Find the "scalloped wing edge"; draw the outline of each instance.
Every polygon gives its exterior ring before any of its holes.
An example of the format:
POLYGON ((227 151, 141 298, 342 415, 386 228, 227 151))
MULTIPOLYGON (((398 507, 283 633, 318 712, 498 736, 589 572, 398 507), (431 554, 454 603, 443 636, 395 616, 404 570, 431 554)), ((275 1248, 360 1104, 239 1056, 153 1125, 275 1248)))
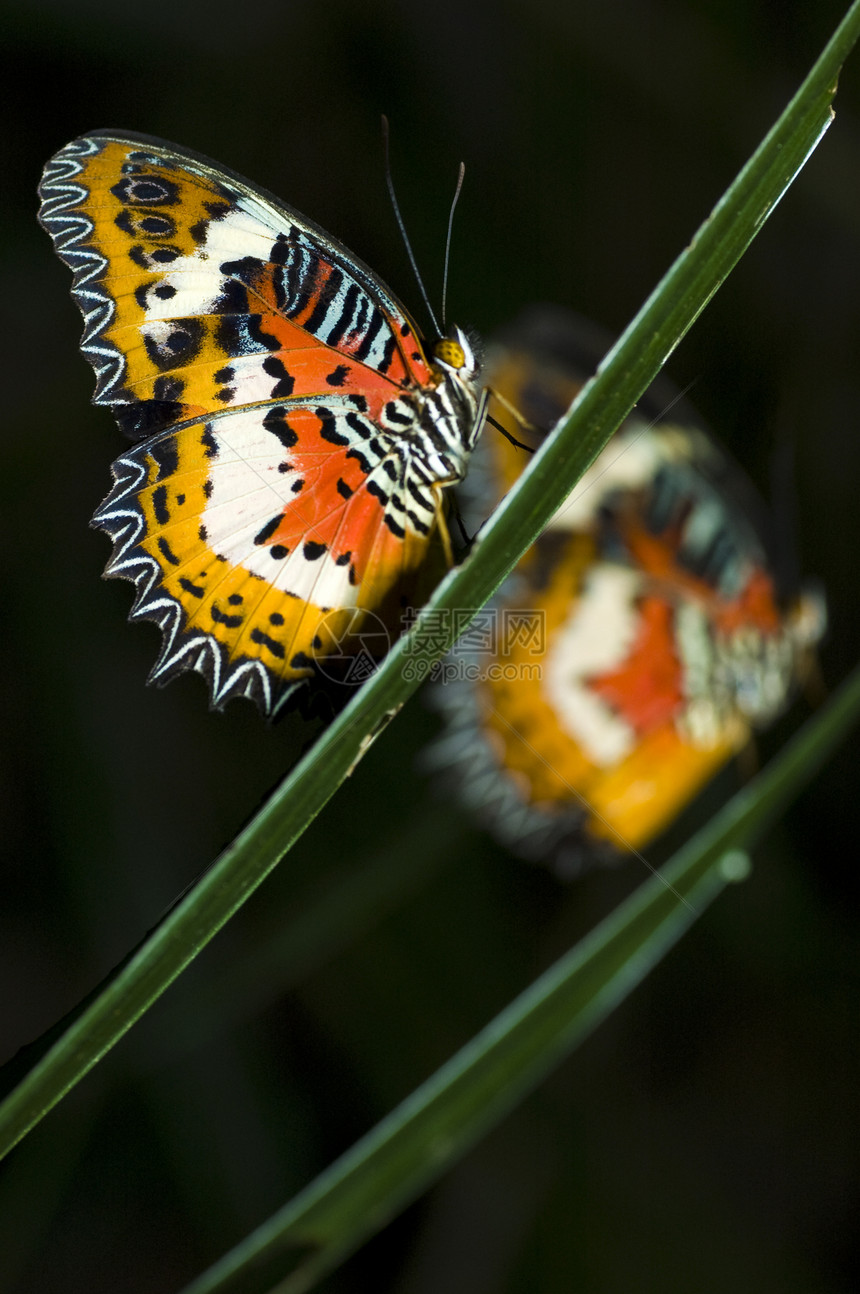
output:
POLYGON ((119 403, 108 394, 121 384, 125 371, 125 357, 116 347, 103 343, 103 334, 114 318, 115 304, 108 294, 95 285, 108 267, 107 258, 86 241, 94 235, 94 223, 79 208, 89 195, 86 188, 74 180, 83 171, 83 162, 98 151, 97 143, 87 137, 72 141, 52 158, 45 167, 38 191, 42 202, 38 216, 39 221, 52 239, 57 254, 73 273, 72 295, 84 318, 84 331, 80 347, 96 374, 96 388, 92 399, 95 404, 119 403))
POLYGON ((244 697, 255 702, 267 719, 274 719, 297 700, 297 693, 306 688, 308 679, 277 682, 260 661, 246 659, 231 663, 223 646, 203 631, 184 634, 185 612, 174 599, 160 590, 161 571, 156 560, 140 548, 139 542, 145 530, 144 518, 133 499, 145 478, 145 469, 132 456, 121 456, 112 466, 115 484, 92 518, 91 527, 105 531, 115 546, 104 572, 105 578, 124 578, 135 584, 135 595, 128 621, 152 620, 162 632, 161 649, 146 681, 161 687, 185 671, 196 671, 206 680, 210 693, 210 708, 220 710, 234 697, 244 697))
POLYGON ((571 879, 600 861, 617 862, 621 856, 617 850, 584 833, 590 810, 584 797, 581 805, 571 805, 554 815, 524 801, 500 764, 483 730, 482 718, 473 686, 463 678, 434 683, 428 694, 428 704, 445 718, 446 730, 419 756, 421 769, 437 778, 440 789, 451 792, 500 844, 527 862, 548 865, 563 879, 571 879))

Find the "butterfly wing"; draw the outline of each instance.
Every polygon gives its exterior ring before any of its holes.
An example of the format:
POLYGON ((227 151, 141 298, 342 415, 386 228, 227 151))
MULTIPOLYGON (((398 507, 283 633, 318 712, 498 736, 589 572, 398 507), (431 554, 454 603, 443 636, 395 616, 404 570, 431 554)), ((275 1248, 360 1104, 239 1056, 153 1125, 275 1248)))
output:
POLYGON ((169 144, 131 133, 95 132, 68 145, 47 164, 42 181, 40 219, 73 274, 73 293, 85 318, 82 350, 96 371, 95 403, 110 406, 126 436, 138 443, 114 463, 114 487, 93 519, 115 542, 107 574, 133 579, 138 591, 132 616, 154 619, 163 631, 162 650, 152 676, 161 683, 187 667, 205 674, 217 707, 236 694, 252 695, 267 714, 275 711, 298 682, 312 674, 314 660, 353 628, 353 650, 360 650, 360 629, 371 611, 394 638, 403 606, 415 597, 438 538, 438 499, 425 496, 406 509, 403 459, 384 430, 385 412, 398 397, 433 387, 434 380, 411 321, 382 283, 350 253, 307 219, 215 164, 169 144))

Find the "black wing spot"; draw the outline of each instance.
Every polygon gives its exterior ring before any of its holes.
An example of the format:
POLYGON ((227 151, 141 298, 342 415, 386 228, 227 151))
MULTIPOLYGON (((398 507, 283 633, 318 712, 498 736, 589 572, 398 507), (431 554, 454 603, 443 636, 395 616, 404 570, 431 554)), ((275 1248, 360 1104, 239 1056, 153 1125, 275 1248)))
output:
POLYGON ((170 514, 167 504, 167 486, 162 484, 158 486, 153 490, 152 497, 152 504, 155 517, 157 522, 163 526, 169 522, 170 518, 170 514))
POLYGON ((252 641, 267 648, 272 655, 280 659, 284 659, 285 653, 284 646, 257 627, 251 630, 250 637, 252 641))
POLYGON ((222 624, 228 628, 238 628, 243 622, 244 616, 237 614, 231 615, 220 610, 217 605, 213 604, 210 609, 212 618, 215 622, 222 624))
POLYGON ((270 250, 269 259, 271 263, 278 265, 284 265, 290 257, 291 251, 290 244, 285 234, 279 233, 270 250))
POLYGON ((138 244, 129 249, 129 258, 138 266, 148 271, 156 270, 179 259, 181 253, 179 249, 174 247, 157 247, 149 252, 138 244))
POLYGON ((411 426, 414 420, 409 414, 403 412, 394 401, 388 401, 385 406, 385 414, 390 422, 404 426, 411 426))
POLYGON ((206 457, 211 458, 217 457, 218 453, 218 445, 211 427, 208 423, 204 428, 201 437, 201 444, 203 445, 206 457))
POLYGON ((291 488, 291 492, 298 494, 303 490, 305 483, 304 479, 298 479, 292 483, 291 488))
POLYGON ((325 553, 328 547, 325 543, 321 543, 314 541, 306 541, 303 547, 303 555, 307 561, 315 561, 320 559, 325 553))
POLYGON ((380 372, 384 374, 390 368, 396 349, 396 340, 393 333, 388 336, 383 349, 383 355, 377 366, 380 372))
POLYGON ((207 500, 211 498, 214 487, 211 479, 207 479, 203 486, 203 494, 207 500))
POLYGON ((226 365, 213 374, 213 378, 215 382, 223 384, 231 383, 235 375, 235 371, 234 367, 230 365, 226 365))
POLYGON ((363 332, 361 341, 355 352, 355 357, 362 362, 370 355, 378 334, 384 323, 383 315, 379 309, 374 307, 372 311, 369 323, 363 332))
POLYGON ((243 603, 244 599, 242 594, 235 592, 230 594, 227 601, 232 605, 240 605, 243 603))
POLYGON ((341 478, 339 478, 336 487, 339 494, 345 499, 351 498, 354 492, 351 486, 341 478))
POLYGON ((365 440, 368 440, 372 435, 372 429, 355 414, 351 410, 346 413, 346 421, 349 427, 365 440))
POLYGON ((328 345, 333 348, 338 348, 348 327, 353 320, 355 312, 355 308, 359 298, 359 286, 353 282, 348 288, 342 300, 339 318, 329 332, 325 340, 328 345))
POLYGON ((272 625, 279 626, 284 624, 284 617, 282 613, 276 611, 269 614, 269 620, 272 625))
POLYGON ((120 202, 133 206, 152 206, 175 205, 179 200, 179 191, 177 186, 171 181, 162 176, 139 174, 127 175, 111 188, 111 192, 120 202))
POLYGON ((280 512, 271 518, 260 530, 254 538, 254 544, 259 546, 265 544, 272 536, 278 528, 283 519, 283 512, 280 512))
POLYGON ((295 384, 295 379, 288 371, 283 361, 275 355, 268 355, 262 364, 263 371, 277 380, 271 390, 271 396, 279 398, 292 396, 295 384))
POLYGON ((153 238, 172 237, 176 235, 176 225, 173 220, 163 215, 149 215, 138 219, 137 228, 140 234, 153 238))
POLYGON ((249 285, 258 280, 263 264, 259 258, 250 255, 230 261, 223 261, 219 267, 221 273, 230 278, 238 279, 242 284, 249 285))
POLYGON ((352 556, 351 549, 341 554, 336 558, 335 563, 338 566, 343 566, 349 564, 352 556))
POLYGON ((394 520, 390 513, 386 512, 383 519, 390 530, 397 538, 402 539, 405 537, 405 529, 394 520))
POLYGON ((326 407, 319 407, 314 412, 321 422, 320 437, 329 443, 342 446, 349 444, 349 438, 337 430, 336 418, 326 407))
POLYGON ((432 506, 428 501, 427 495, 418 487, 412 479, 407 478, 407 489, 419 506, 432 511, 432 506))
POLYGON ((290 551, 288 547, 283 545, 273 545, 269 550, 270 555, 273 559, 278 561, 282 560, 288 556, 290 551))
POLYGON ((162 401, 179 401, 185 389, 185 380, 175 375, 163 375, 156 378, 153 384, 153 393, 156 399, 162 401))
POLYGON ((168 542, 163 536, 159 536, 157 543, 160 551, 167 562, 173 565, 180 565, 180 559, 173 552, 168 542))
POLYGON ((291 427, 287 421, 286 411, 284 407, 278 406, 268 411, 263 420, 263 429, 275 436, 285 448, 290 448, 296 445, 299 439, 298 433, 291 427))
POLYGON ((290 661, 290 667, 296 669, 305 668, 309 668, 313 667, 314 661, 303 652, 298 652, 290 661))
POLYGON ((343 386, 350 372, 349 366, 341 364, 336 367, 333 371, 326 376, 325 381, 331 387, 338 388, 343 386))
POLYGON ((198 538, 203 542, 207 541, 208 533, 205 526, 202 522, 198 529, 198 538))
POLYGON ((146 351, 153 364, 162 371, 181 365, 187 364, 197 357, 202 347, 204 336, 203 323, 201 319, 190 317, 174 321, 172 330, 165 336, 146 331, 143 335, 146 351))
POLYGON ((179 583, 183 590, 195 597, 202 598, 206 592, 205 587, 196 585, 189 579, 185 577, 180 577, 179 583))
POLYGON ((174 221, 162 214, 156 215, 142 215, 132 210, 124 209, 115 218, 114 222, 117 228, 133 237, 142 238, 157 238, 175 236, 176 232, 176 225, 174 221))

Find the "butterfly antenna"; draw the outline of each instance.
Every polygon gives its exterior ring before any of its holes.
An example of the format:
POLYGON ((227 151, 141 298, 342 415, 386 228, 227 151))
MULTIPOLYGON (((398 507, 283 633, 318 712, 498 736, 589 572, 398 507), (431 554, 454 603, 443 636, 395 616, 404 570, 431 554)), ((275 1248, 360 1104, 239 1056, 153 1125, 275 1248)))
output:
POLYGON ((387 117, 383 114, 381 119, 384 150, 385 176, 390 198, 395 216, 406 251, 421 294, 437 336, 441 337, 442 333, 440 329, 425 289, 398 204, 394 187, 390 164, 389 137, 389 125, 387 117))
POLYGON ((461 160, 456 187, 449 214, 444 263, 442 295, 442 320, 443 328, 447 328, 446 314, 447 294, 449 263, 454 213, 460 196, 465 174, 465 165, 461 160))

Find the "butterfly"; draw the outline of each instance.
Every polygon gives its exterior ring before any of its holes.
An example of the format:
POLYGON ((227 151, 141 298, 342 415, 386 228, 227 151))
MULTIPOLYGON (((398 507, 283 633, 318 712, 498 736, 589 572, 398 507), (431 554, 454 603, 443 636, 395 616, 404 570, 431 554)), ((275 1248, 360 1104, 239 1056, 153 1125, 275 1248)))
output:
MULTIPOLYGON (((766 538, 767 518, 751 484, 707 433, 661 402, 652 422, 645 403, 625 422, 526 555, 483 618, 443 664, 434 699, 449 723, 429 760, 501 842, 526 859, 549 862, 566 875, 595 860, 613 861, 653 840, 721 767, 782 710, 808 669, 825 624, 824 597, 815 589, 778 589, 774 544, 766 538)), ((486 355, 486 380, 539 430, 532 446, 556 423, 607 347, 584 341, 585 323, 559 308, 537 307, 522 317, 486 355)), ((525 456, 499 436, 481 444, 473 459, 463 511, 485 517, 522 471, 525 456)))
POLYGON ((422 602, 450 557, 442 492, 462 478, 483 421, 478 362, 467 335, 455 326, 426 354, 410 316, 372 270, 313 222, 232 172, 173 144, 135 133, 106 130, 75 139, 48 162, 42 178, 40 220, 73 275, 73 295, 84 316, 83 353, 96 371, 95 404, 110 406, 123 433, 135 443, 113 463, 113 487, 92 521, 114 541, 106 575, 126 578, 137 586, 131 618, 155 620, 163 635, 151 681, 162 684, 188 668, 205 676, 214 708, 243 694, 273 717, 322 664, 347 666, 363 653, 378 656, 398 632, 405 609, 422 602))

